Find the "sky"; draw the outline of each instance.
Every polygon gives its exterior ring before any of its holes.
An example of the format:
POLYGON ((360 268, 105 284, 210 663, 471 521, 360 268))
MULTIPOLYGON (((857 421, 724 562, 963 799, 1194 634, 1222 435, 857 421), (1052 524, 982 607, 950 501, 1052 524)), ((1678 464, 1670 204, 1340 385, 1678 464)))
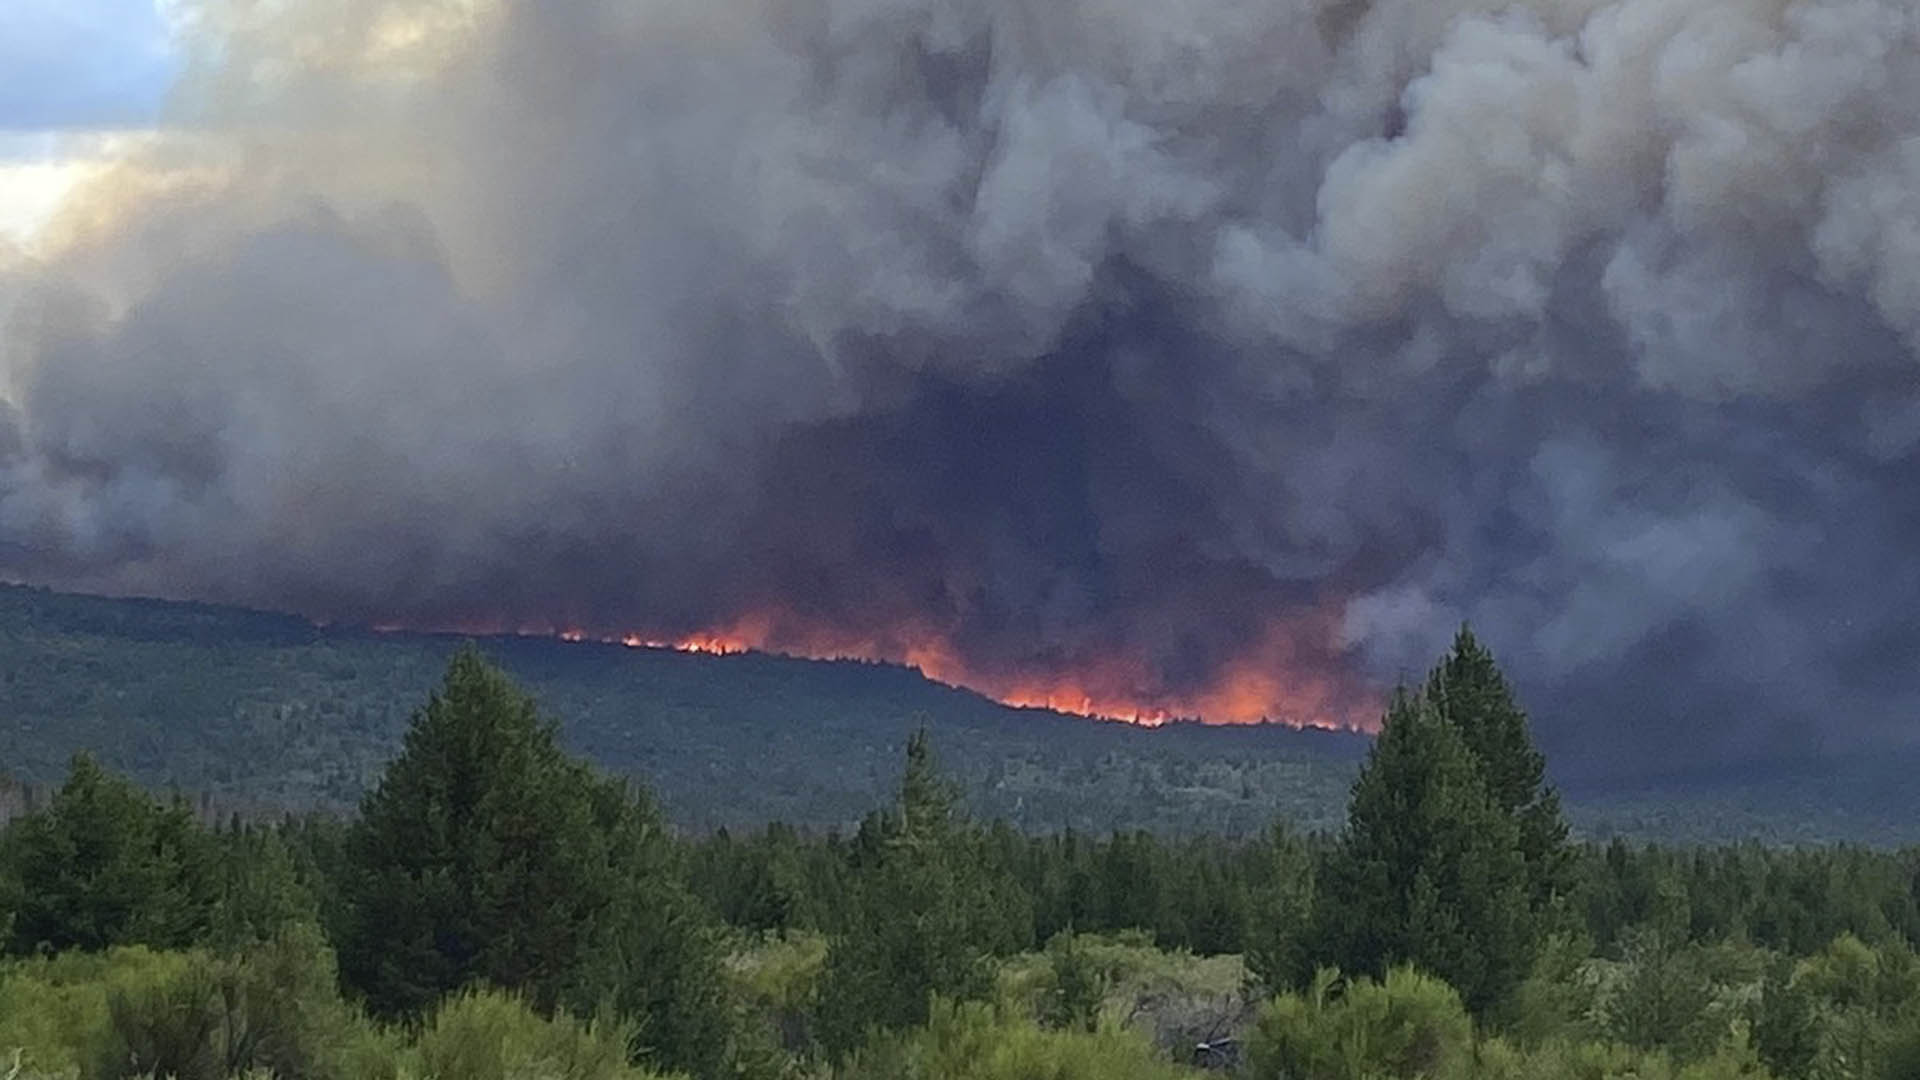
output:
POLYGON ((26 240, 72 186, 91 171, 104 136, 155 126, 179 65, 164 0, 9 0, 0 6, 0 239, 26 240))
POLYGON ((154 123, 178 64, 169 25, 158 0, 9 0, 0 12, 0 128, 12 133, 61 131, 140 126, 154 123))

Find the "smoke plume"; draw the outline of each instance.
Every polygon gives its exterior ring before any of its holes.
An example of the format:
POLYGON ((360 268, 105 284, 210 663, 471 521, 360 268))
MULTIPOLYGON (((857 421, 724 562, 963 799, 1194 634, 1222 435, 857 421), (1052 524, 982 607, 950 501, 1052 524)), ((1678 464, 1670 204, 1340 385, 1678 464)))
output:
POLYGON ((770 646, 916 660, 1015 698, 1029 681, 1170 709, 1348 723, 1470 619, 1516 674, 1563 769, 1606 769, 1905 741, 1920 696, 1920 13, 1906 0, 317 0, 203 0, 180 11, 193 51, 168 122, 66 206, 44 251, 0 264, 7 408, 0 436, 0 572, 45 584, 245 602, 336 620, 674 637, 718 628, 770 646))

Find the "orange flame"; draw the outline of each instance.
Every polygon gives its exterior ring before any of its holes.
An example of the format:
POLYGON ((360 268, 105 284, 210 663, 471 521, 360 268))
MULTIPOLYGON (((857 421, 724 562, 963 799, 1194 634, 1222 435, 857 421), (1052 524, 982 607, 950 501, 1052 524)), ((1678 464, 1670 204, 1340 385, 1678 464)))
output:
MULTIPOLYGON (((469 634, 514 634, 719 656, 756 652, 810 659, 897 663, 915 669, 933 681, 977 692, 1002 704, 1151 726, 1184 720, 1221 724, 1277 723, 1289 726, 1361 731, 1377 730, 1382 704, 1378 694, 1350 679, 1332 659, 1339 618, 1323 610, 1272 621, 1218 668, 1206 686, 1171 690, 1153 677, 1153 666, 1142 656, 1119 654, 1062 668, 1052 663, 1004 670, 969 662, 940 630, 914 625, 868 636, 780 612, 755 612, 720 626, 691 633, 600 633, 578 626, 471 622, 447 629, 469 634)), ((376 632, 402 631, 401 625, 378 625, 376 632)))
POLYGON ((936 682, 972 690, 1004 704, 1152 726, 1178 720, 1228 724, 1278 723, 1295 726, 1368 731, 1377 726, 1379 700, 1321 664, 1303 662, 1298 642, 1326 641, 1333 623, 1322 615, 1271 624, 1266 633, 1221 667, 1212 682, 1198 690, 1172 691, 1156 688, 1146 674, 1148 665, 1136 658, 1117 657, 1070 672, 1043 670, 1000 672, 966 662, 940 633, 918 630, 897 632, 881 638, 830 630, 789 617, 757 612, 720 627, 677 636, 642 634, 596 635, 574 627, 556 632, 565 641, 595 640, 627 646, 720 656, 759 652, 812 659, 892 662, 911 667, 936 682))

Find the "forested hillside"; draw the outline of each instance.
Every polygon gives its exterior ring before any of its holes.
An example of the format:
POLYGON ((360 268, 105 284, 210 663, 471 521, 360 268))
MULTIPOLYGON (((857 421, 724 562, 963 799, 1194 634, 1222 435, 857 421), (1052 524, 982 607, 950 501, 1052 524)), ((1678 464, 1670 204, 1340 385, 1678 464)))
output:
MULTIPOLYGON (((1316 827, 1332 826, 1365 740, 1333 733, 1199 728, 1151 731, 1031 709, 1011 709, 893 665, 799 660, 758 654, 719 656, 527 637, 488 637, 480 644, 561 722, 563 742, 605 768, 653 784, 673 821, 692 828, 784 822, 850 824, 883 796, 908 734, 922 723, 937 731, 974 810, 1031 827, 1249 832, 1279 815, 1316 827)), ((290 617, 200 605, 88 597, 0 586, 0 768, 22 781, 57 782, 72 751, 86 748, 151 787, 211 793, 214 807, 253 811, 349 809, 398 747, 408 711, 431 687, 464 637, 321 628, 290 617)))
MULTIPOLYGON (((1003 706, 896 666, 750 655, 716 656, 527 637, 487 637, 479 643, 560 722, 563 744, 609 770, 651 784, 672 821, 686 827, 850 824, 882 797, 909 733, 924 723, 933 733, 971 811, 1031 829, 1149 829, 1163 833, 1248 835, 1280 817, 1303 829, 1336 828, 1365 739, 1326 732, 1174 725, 1155 730, 1003 706)), ((150 788, 185 791, 215 814, 350 809, 397 748, 410 706, 431 687, 464 637, 318 627, 294 617, 203 605, 91 597, 0 585, 0 769, 15 783, 57 783, 72 752, 86 748, 150 788)), ((1908 781, 1916 762, 1883 755, 1866 761, 1805 762, 1769 773, 1752 768, 1578 787, 1569 792, 1568 815, 1582 835, 1709 840, 1920 842, 1920 795, 1908 781)), ((26 804, 16 787, 0 789, 0 810, 26 804)))

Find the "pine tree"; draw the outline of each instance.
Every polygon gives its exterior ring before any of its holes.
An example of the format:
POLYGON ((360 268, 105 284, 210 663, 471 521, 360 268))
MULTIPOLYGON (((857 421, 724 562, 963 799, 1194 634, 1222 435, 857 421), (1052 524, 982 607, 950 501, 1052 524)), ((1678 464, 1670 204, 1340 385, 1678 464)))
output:
POLYGON ((213 914, 211 940, 224 949, 237 949, 271 940, 295 925, 318 927, 319 913, 315 897, 299 878, 294 858, 278 831, 236 823, 219 837, 220 895, 213 914))
POLYGON ((652 803, 565 755, 531 700, 469 647, 453 657, 442 687, 415 716, 401 752, 369 795, 347 839, 340 956, 342 977, 381 1018, 417 1017, 453 990, 479 982, 527 994, 539 1009, 590 1013, 609 1003, 623 1016, 640 1020, 647 1049, 664 1064, 712 1075, 727 1049, 716 941, 674 870, 663 827, 652 803))
POLYGON ((589 917, 583 955, 575 959, 563 1000, 572 1014, 589 1015, 605 1007, 639 1025, 640 1055, 646 1062, 704 1077, 730 1075, 734 1051, 732 1008, 721 966, 723 952, 717 928, 684 884, 661 814, 649 795, 617 780, 601 779, 588 786, 596 828, 607 844, 605 868, 613 880, 611 902, 589 917))
POLYGON ((1254 848, 1254 868, 1245 953, 1248 970, 1266 988, 1274 991, 1300 987, 1313 973, 1315 958, 1310 955, 1314 895, 1316 886, 1313 854, 1302 839, 1284 824, 1276 824, 1254 848))
POLYGON ((594 871, 605 859, 604 845, 592 830, 582 770, 566 761, 532 703, 469 648, 454 657, 442 687, 414 717, 401 753, 365 800, 349 840, 348 921, 340 956, 343 975, 380 1017, 417 1016, 443 995, 477 980, 529 992, 543 1007, 554 1005, 564 967, 579 951, 583 920, 610 902, 605 875, 594 871))
POLYGON ((823 1045, 836 1056, 857 1047, 870 1028, 899 1029, 925 1023, 933 995, 959 1000, 984 996, 992 986, 989 952, 1009 946, 1003 904, 1012 887, 985 865, 971 830, 957 808, 954 791, 937 773, 924 729, 910 738, 899 796, 891 812, 869 818, 854 841, 851 907, 845 928, 831 940, 821 996, 820 1032, 823 1045))
POLYGON ((27 817, 8 832, 6 858, 14 888, 18 891, 9 945, 15 953, 74 948, 99 949, 126 943, 178 948, 199 940, 208 929, 219 884, 212 842, 183 805, 161 806, 129 781, 106 771, 88 754, 73 757, 68 778, 44 811, 27 817))
POLYGON ((1527 719, 1490 653, 1466 626, 1461 626, 1449 653, 1429 676, 1423 695, 1440 716, 1455 727, 1482 769, 1489 794, 1496 806, 1515 821, 1519 842, 1527 867, 1530 904, 1541 913, 1568 889, 1573 857, 1557 793, 1545 782, 1545 759, 1531 741, 1527 719))
POLYGON ((1316 907, 1321 957, 1348 971, 1378 976, 1394 965, 1409 964, 1446 979, 1476 1011, 1502 1000, 1525 974, 1533 951, 1525 866, 1515 824, 1494 802, 1462 734, 1421 696, 1402 693, 1392 702, 1379 737, 1353 787, 1348 823, 1320 878, 1316 907))

